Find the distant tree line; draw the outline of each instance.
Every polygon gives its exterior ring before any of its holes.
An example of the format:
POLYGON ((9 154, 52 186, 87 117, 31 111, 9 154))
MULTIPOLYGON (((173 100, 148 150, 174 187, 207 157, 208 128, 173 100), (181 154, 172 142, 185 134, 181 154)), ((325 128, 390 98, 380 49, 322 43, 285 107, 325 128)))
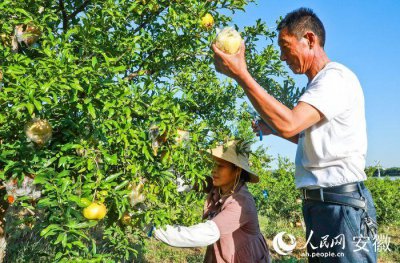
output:
MULTIPOLYGON (((380 168, 380 176, 399 176, 400 178, 400 167, 391 167, 393 168, 381 169, 380 168)), ((373 177, 378 177, 379 172, 378 168, 377 170, 376 168, 373 174, 373 177)))

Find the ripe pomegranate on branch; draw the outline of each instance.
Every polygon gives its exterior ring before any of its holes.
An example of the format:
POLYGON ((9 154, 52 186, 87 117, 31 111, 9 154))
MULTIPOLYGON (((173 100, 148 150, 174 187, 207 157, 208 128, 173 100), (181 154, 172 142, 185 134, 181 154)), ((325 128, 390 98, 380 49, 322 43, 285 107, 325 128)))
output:
POLYGON ((27 138, 31 141, 32 141, 38 145, 41 146, 48 142, 51 138, 52 134, 52 128, 50 124, 47 120, 43 119, 37 119, 35 118, 26 125, 25 131, 27 138))
POLYGON ((42 34, 41 30, 38 27, 31 23, 27 23, 29 24, 23 24, 15 26, 15 31, 14 29, 15 34, 15 38, 19 44, 25 43, 24 44, 29 47, 30 47, 34 45, 38 41, 42 34))

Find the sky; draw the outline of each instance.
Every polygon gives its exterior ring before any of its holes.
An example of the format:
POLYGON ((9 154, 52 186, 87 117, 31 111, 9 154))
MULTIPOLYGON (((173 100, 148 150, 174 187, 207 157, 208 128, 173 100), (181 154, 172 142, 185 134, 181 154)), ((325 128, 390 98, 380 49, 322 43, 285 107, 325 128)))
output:
MULTIPOLYGON (((256 4, 253 3, 247 6, 246 11, 233 14, 233 23, 238 25, 240 31, 244 26, 255 24, 256 19, 261 18, 271 28, 276 28, 275 21, 289 12, 300 7, 312 8, 322 21, 326 31, 326 40, 325 49, 330 59, 343 64, 352 70, 358 77, 363 88, 365 99, 368 141, 367 166, 373 166, 379 163, 383 168, 400 167, 400 110, 399 106, 400 92, 400 0, 383 0, 379 1, 361 0, 258 0, 256 4)), ((264 136, 263 141, 258 143, 268 148, 268 153, 275 157, 280 155, 294 161, 296 150, 296 145, 285 140, 274 136, 264 136)), ((308 79, 303 75, 295 75, 287 68, 299 87, 305 87, 308 79)))

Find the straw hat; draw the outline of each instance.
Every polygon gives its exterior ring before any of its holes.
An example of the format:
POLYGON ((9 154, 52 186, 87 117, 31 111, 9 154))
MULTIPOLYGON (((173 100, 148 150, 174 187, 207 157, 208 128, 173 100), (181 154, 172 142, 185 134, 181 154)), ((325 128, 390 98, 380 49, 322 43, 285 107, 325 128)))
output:
POLYGON ((249 162, 249 157, 250 148, 248 143, 241 141, 236 140, 234 141, 230 141, 224 145, 221 145, 215 148, 207 151, 213 156, 222 159, 231 163, 245 170, 249 173, 250 177, 250 183, 259 183, 259 177, 250 169, 249 162))

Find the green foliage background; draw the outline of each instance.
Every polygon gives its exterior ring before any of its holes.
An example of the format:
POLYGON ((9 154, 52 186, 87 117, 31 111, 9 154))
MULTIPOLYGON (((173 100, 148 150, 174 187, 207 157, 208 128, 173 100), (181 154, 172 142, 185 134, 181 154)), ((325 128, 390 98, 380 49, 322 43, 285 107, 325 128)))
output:
POLYGON ((391 180, 388 178, 383 179, 375 178, 367 178, 366 185, 370 191, 374 199, 375 206, 377 211, 378 222, 382 224, 393 225, 400 226, 400 204, 397 200, 398 193, 400 192, 400 180, 391 180))
MULTIPOLYGON (((17 208, 25 207, 35 212, 7 222, 8 233, 13 233, 15 248, 8 256, 23 252, 30 260, 75 261, 116 261, 134 259, 145 237, 150 224, 162 225, 169 223, 191 224, 199 220, 194 212, 202 203, 203 196, 197 192, 177 193, 176 178, 179 174, 189 185, 201 184, 211 169, 203 150, 236 135, 249 136, 250 116, 240 104, 244 92, 234 83, 218 75, 213 68, 210 47, 216 31, 203 29, 199 24, 200 17, 210 12, 216 21, 215 28, 230 24, 232 12, 244 10, 248 0, 205 1, 183 0, 168 1, 138 0, 93 0, 23 1, 5 0, 0 3, 0 33, 12 37, 16 25, 34 24, 43 34, 34 46, 19 45, 19 52, 14 53, 6 42, 0 45, 1 70, 4 75, 0 92, 0 180, 7 181, 11 178, 21 180, 27 175, 35 176, 35 183, 42 188, 42 196, 37 203, 20 196, 12 207, 17 208), (33 118, 47 119, 53 127, 53 137, 49 143, 41 147, 27 140, 23 127, 33 118), (108 211, 106 218, 100 221, 88 221, 82 215, 82 205, 80 201, 82 197, 106 203, 108 211), (132 206, 128 202, 129 184, 145 180, 144 192, 146 199, 143 204, 132 206), (154 152, 148 130, 154 123, 167 140, 154 152), (177 129, 190 130, 190 141, 176 144, 177 129), (42 246, 32 247, 19 241, 28 241, 40 232, 42 246), (131 223, 123 225, 120 218, 126 213, 131 214, 131 223), (26 229, 27 224, 33 229, 20 236, 18 230, 26 229), (46 244, 52 248, 52 253, 45 252, 46 244)), ((269 92, 288 106, 292 106, 301 92, 283 70, 278 53, 272 45, 275 34, 260 19, 254 25, 240 30, 246 41, 249 70, 269 92), (256 42, 265 38, 269 44, 262 50, 256 50, 256 42)))

